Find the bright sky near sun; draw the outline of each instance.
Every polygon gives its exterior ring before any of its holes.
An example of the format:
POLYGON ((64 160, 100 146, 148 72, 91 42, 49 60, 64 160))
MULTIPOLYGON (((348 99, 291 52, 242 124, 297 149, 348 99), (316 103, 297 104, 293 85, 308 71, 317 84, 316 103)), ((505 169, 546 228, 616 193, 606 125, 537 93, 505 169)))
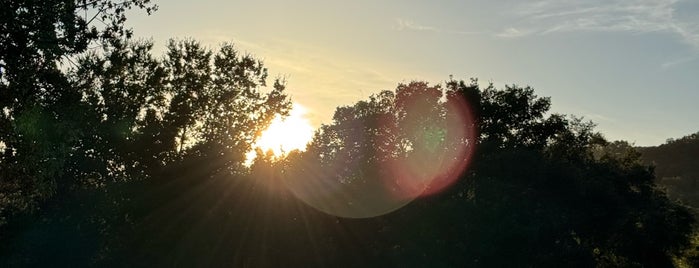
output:
POLYGON ((261 133, 253 147, 246 155, 246 165, 250 165, 256 156, 256 149, 259 148, 265 153, 271 151, 276 156, 280 156, 288 153, 294 150, 299 150, 304 151, 312 138, 315 130, 309 121, 306 117, 307 109, 298 103, 294 103, 287 117, 276 116, 271 122, 268 128, 261 133))
POLYGON ((381 90, 393 89, 399 83, 418 79, 440 84, 451 75, 458 79, 478 78, 483 83, 531 85, 539 95, 552 97, 554 112, 579 115, 594 121, 609 139, 624 139, 640 145, 657 145, 672 137, 679 137, 699 131, 699 85, 699 1, 656 0, 486 1, 281 1, 258 1, 170 0, 156 2, 160 9, 150 17, 135 15, 129 21, 137 37, 152 38, 161 52, 167 39, 191 37, 213 47, 222 42, 232 41, 242 50, 263 59, 272 76, 285 76, 292 99, 307 108, 307 116, 314 127, 330 122, 335 106, 351 104, 381 90))
POLYGON ((276 156, 295 150, 304 150, 307 144, 313 136, 314 129, 305 117, 306 109, 302 106, 298 104, 294 104, 288 116, 284 118, 278 116, 273 119, 268 129, 264 131, 257 141, 255 145, 265 151, 272 150, 276 156))

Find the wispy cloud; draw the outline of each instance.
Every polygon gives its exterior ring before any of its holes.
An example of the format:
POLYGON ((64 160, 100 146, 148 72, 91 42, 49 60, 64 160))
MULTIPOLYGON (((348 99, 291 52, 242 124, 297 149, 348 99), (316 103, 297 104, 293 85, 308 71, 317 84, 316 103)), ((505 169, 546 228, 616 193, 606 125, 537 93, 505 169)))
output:
POLYGON ((677 66, 680 65, 695 61, 695 60, 699 60, 699 56, 688 56, 690 57, 686 57, 669 61, 662 64, 661 67, 664 70, 672 68, 677 66))
POLYGON ((627 32, 635 34, 658 32, 670 33, 675 35, 685 42, 699 49, 699 18, 677 17, 677 6, 680 0, 581 0, 559 1, 545 0, 525 4, 515 7, 511 14, 519 24, 506 26, 497 36, 504 37, 520 37, 533 34, 550 34, 562 32, 588 31, 595 32, 627 32))
POLYGON ((404 30, 413 31, 426 31, 431 32, 452 34, 467 35, 484 34, 487 32, 475 31, 464 31, 449 29, 440 28, 432 26, 423 25, 412 21, 401 18, 395 18, 395 29, 401 31, 406 31, 404 30))
POLYGON ((510 27, 500 32, 495 34, 495 36, 503 38, 514 38, 518 37, 525 36, 531 33, 531 31, 529 30, 522 30, 512 27, 510 27))
POLYGON ((591 121, 598 123, 603 122, 614 123, 618 121, 612 117, 596 113, 587 113, 586 115, 588 119, 593 120, 591 121))
POLYGON ((211 30, 205 33, 203 40, 209 44, 213 44, 233 41, 242 52, 263 55, 262 59, 270 71, 270 78, 280 77, 288 80, 288 92, 294 101, 299 102, 309 109, 307 117, 314 126, 331 121, 335 106, 351 104, 354 100, 366 98, 370 94, 383 89, 391 89, 400 80, 401 74, 388 71, 378 63, 357 57, 348 57, 340 52, 306 43, 287 39, 270 38, 254 40, 242 40, 224 32, 211 30))
POLYGON ((435 27, 427 26, 418 24, 411 21, 400 18, 396 18, 398 19, 395 19, 396 25, 396 29, 399 30, 404 30, 423 31, 438 31, 435 27))

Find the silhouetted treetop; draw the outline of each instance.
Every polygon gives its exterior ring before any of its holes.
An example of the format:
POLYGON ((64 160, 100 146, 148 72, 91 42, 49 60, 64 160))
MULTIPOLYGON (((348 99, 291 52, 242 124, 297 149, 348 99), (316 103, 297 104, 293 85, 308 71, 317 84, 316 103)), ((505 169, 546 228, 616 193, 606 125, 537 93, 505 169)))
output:
POLYGON ((671 200, 657 184, 655 172, 671 197, 689 203, 696 199, 699 133, 653 148, 634 148, 631 143, 606 141, 592 122, 551 112, 551 99, 537 96, 533 88, 511 85, 496 89, 492 84, 482 87, 477 80, 449 80, 437 85, 419 81, 403 83, 347 106, 337 107, 331 122, 320 127, 305 151, 294 151, 281 158, 257 149, 257 159, 248 167, 243 162, 257 136, 268 127, 275 115, 288 115, 291 103, 282 80, 270 82, 263 62, 227 43, 211 49, 192 39, 169 40, 162 55, 154 55, 152 42, 131 40, 131 30, 124 26, 128 10, 137 9, 150 13, 156 9, 148 0, 123 0, 30 1, 4 0, 0 5, 0 253, 0 267, 30 266, 279 267, 339 266, 362 267, 484 267, 537 266, 550 267, 666 267, 699 264, 699 239, 694 232, 695 220, 688 208, 671 200))
POLYGON ((436 258, 455 266, 466 265, 506 266, 510 264, 627 266, 640 265, 670 266, 689 244, 693 220, 686 209, 672 202, 655 186, 652 169, 640 163, 638 154, 617 143, 610 143, 594 130, 594 124, 578 118, 549 113, 550 99, 536 96, 531 87, 507 86, 500 90, 490 85, 481 89, 476 80, 468 82, 449 80, 444 88, 421 82, 402 83, 393 91, 384 91, 354 105, 337 108, 332 124, 322 126, 306 152, 293 155, 283 164, 282 176, 292 192, 306 203, 328 214, 346 217, 365 217, 381 215, 374 229, 369 228, 369 244, 376 245, 376 257, 404 264, 398 256, 418 256, 411 263, 428 263, 436 258), (401 195, 405 186, 412 186, 412 195, 401 195), (458 159, 455 165, 444 165, 446 159, 458 159), (504 251, 510 257, 501 258, 504 251))
POLYGON ((120 42, 130 37, 131 31, 123 26, 129 9, 143 9, 149 14, 157 8, 147 0, 110 1, 106 0, 54 1, 23 1, 9 0, 1 2, 3 7, 0 11, 0 111, 0 145, 0 175, 4 180, 0 192, 0 225, 4 220, 5 215, 33 208, 37 200, 48 198, 67 184, 60 181, 73 176, 67 168, 85 130, 80 121, 84 107, 80 102, 82 95, 73 85, 76 78, 69 78, 65 70, 75 66, 75 56, 88 51, 90 45, 101 47, 120 42))
MULTIPOLYGON (((187 156, 211 159, 210 173, 244 171, 243 161, 256 135, 265 128, 276 114, 285 114, 291 106, 281 81, 277 80, 270 89, 266 89, 267 71, 260 62, 249 55, 240 55, 231 44, 225 44, 215 51, 206 48, 192 40, 172 41, 168 45, 166 56, 159 60, 151 54, 152 44, 148 42, 120 41, 104 47, 100 53, 86 53, 76 60, 77 66, 65 72, 65 87, 60 93, 61 101, 32 107, 14 115, 19 110, 5 107, 14 112, 5 119, 10 126, 2 138, 5 148, 0 164, 5 165, 3 177, 15 179, 17 184, 4 193, 10 196, 18 191, 34 191, 43 198, 78 187, 101 187, 112 181, 142 179, 159 172, 164 167, 187 156)), ((15 205, 5 204, 9 210, 15 205)))
POLYGON ((664 144, 658 146, 634 148, 640 153, 642 161, 646 164, 655 166, 655 171, 658 180, 657 183, 667 191, 670 198, 681 201, 685 205, 692 206, 696 215, 699 205, 699 133, 695 133, 678 139, 670 139, 664 144))

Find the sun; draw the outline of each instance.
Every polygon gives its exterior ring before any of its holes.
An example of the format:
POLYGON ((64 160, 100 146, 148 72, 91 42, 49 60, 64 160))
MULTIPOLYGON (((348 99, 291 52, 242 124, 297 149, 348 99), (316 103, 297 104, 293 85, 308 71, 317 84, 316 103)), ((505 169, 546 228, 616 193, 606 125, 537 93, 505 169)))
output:
POLYGON ((275 156, 282 156, 291 151, 296 150, 304 151, 312 138, 314 130, 306 117, 307 109, 300 104, 294 103, 287 117, 283 118, 278 115, 273 119, 270 125, 258 138, 253 146, 253 151, 248 153, 248 159, 254 158, 255 154, 254 149, 259 148, 265 152, 272 151, 275 156))

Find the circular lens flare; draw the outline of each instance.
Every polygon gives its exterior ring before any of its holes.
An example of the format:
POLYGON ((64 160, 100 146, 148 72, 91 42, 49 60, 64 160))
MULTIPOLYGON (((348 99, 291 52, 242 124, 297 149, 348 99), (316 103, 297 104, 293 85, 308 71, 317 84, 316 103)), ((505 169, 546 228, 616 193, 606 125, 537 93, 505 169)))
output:
POLYGON ((398 112, 366 117, 355 115, 350 119, 321 130, 320 136, 327 140, 316 141, 324 146, 311 145, 306 153, 297 155, 293 167, 285 171, 285 183, 294 195, 316 209, 335 216, 351 218, 365 218, 383 215, 401 208, 420 196, 438 193, 454 183, 467 167, 474 151, 476 133, 473 115, 466 101, 460 97, 454 97, 441 101, 441 91, 437 97, 420 95, 397 96, 395 101, 398 112))
POLYGON ((455 182, 468 165, 473 155, 476 134, 473 116, 465 100, 459 98, 450 100, 445 103, 446 113, 443 123, 438 126, 410 128, 411 132, 406 134, 417 137, 418 144, 408 156, 394 159, 386 163, 383 167, 387 170, 388 176, 384 177, 388 184, 398 186, 398 194, 405 198, 411 198, 438 193, 455 182))

